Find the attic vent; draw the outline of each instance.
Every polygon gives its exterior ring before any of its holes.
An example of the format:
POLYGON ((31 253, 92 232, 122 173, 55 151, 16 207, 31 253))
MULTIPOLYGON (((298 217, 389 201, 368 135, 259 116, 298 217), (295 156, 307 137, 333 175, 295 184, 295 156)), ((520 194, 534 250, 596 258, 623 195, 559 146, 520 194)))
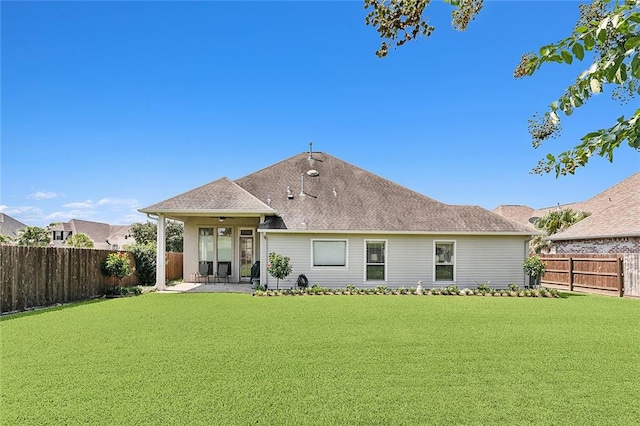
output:
POLYGON ((288 187, 287 185, 287 189, 286 191, 288 200, 289 199, 293 199, 294 197, 292 192, 289 185, 288 187))
POLYGON ((313 169, 312 169, 308 171, 307 170, 307 175, 311 177, 315 177, 319 176, 319 172, 317 170, 313 169))
POLYGON ((309 155, 308 160, 314 160, 313 155, 312 147, 313 143, 314 142, 309 142, 309 155))

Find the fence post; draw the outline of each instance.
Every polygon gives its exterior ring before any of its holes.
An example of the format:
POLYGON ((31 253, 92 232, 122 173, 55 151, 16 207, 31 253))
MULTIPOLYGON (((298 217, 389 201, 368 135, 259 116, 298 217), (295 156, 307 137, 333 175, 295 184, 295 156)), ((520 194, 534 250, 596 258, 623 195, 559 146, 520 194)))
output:
POLYGON ((568 260, 569 264, 568 263, 569 273, 569 291, 573 291, 574 278, 573 269, 573 257, 570 256, 568 260))
POLYGON ((623 263, 622 257, 618 257, 617 260, 617 271, 618 291, 618 295, 619 297, 623 297, 624 288, 623 281, 623 263))

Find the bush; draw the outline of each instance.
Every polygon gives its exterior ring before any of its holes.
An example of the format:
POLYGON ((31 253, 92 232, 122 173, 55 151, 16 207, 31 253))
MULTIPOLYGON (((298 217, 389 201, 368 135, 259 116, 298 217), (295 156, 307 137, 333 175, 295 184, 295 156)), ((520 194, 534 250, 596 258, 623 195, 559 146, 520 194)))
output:
POLYGON ((128 253, 124 252, 118 252, 114 253, 110 253, 107 258, 102 269, 106 272, 108 276, 113 276, 117 277, 120 282, 122 279, 131 275, 135 269, 132 269, 130 265, 130 259, 128 253))
POLYGON ((481 292, 489 292, 491 289, 489 285, 489 283, 481 283, 477 285, 477 290, 481 292))
POLYGON ((513 292, 515 292, 519 291, 519 287, 517 283, 512 283, 508 285, 508 289, 513 292))
POLYGON ((156 262, 157 250, 155 242, 150 242, 143 244, 134 244, 129 249, 132 253, 135 261, 139 283, 143 285, 154 285, 156 282, 156 262))
POLYGON ((124 286, 118 286, 109 288, 104 292, 108 296, 130 296, 139 295, 142 293, 141 289, 137 286, 132 286, 128 287, 124 286))

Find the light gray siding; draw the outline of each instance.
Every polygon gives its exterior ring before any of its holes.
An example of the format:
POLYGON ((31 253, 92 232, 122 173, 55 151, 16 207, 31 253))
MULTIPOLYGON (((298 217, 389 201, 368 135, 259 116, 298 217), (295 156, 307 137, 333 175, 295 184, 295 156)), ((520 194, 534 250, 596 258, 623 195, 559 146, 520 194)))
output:
MULTIPOLYGON (((294 287, 299 274, 305 274, 309 280, 310 285, 316 284, 331 287, 343 287, 348 284, 370 287, 380 284, 385 284, 391 287, 414 287, 420 279, 425 287, 438 287, 450 285, 446 282, 434 282, 434 241, 455 241, 456 247, 456 285, 461 288, 475 288, 479 282, 489 282, 492 287, 502 288, 514 282, 523 287, 525 280, 522 265, 525 255, 525 236, 515 236, 388 235, 336 234, 299 234, 267 233, 265 252, 275 252, 290 257, 293 270, 291 275, 280 283, 281 288, 294 287), (311 242, 315 239, 348 240, 348 252, 347 267, 312 267, 311 242), (386 255, 387 281, 365 281, 365 240, 386 240, 386 255)), ((271 277, 266 277, 269 286, 275 285, 275 280, 271 277)))

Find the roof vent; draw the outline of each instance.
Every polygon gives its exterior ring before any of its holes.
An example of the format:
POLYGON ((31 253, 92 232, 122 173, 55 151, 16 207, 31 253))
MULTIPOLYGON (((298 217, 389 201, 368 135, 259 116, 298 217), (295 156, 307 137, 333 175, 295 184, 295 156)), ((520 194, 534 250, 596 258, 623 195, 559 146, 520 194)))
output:
POLYGON ((311 177, 315 177, 319 176, 319 172, 317 170, 313 169, 312 169, 308 171, 307 170, 307 175, 311 177))
POLYGON ((313 155, 312 147, 313 143, 314 142, 309 142, 309 155, 308 160, 314 160, 313 155))
POLYGON ((293 199, 294 197, 294 196, 290 188, 290 186, 287 186, 287 190, 286 191, 288 200, 289 199, 293 199))

